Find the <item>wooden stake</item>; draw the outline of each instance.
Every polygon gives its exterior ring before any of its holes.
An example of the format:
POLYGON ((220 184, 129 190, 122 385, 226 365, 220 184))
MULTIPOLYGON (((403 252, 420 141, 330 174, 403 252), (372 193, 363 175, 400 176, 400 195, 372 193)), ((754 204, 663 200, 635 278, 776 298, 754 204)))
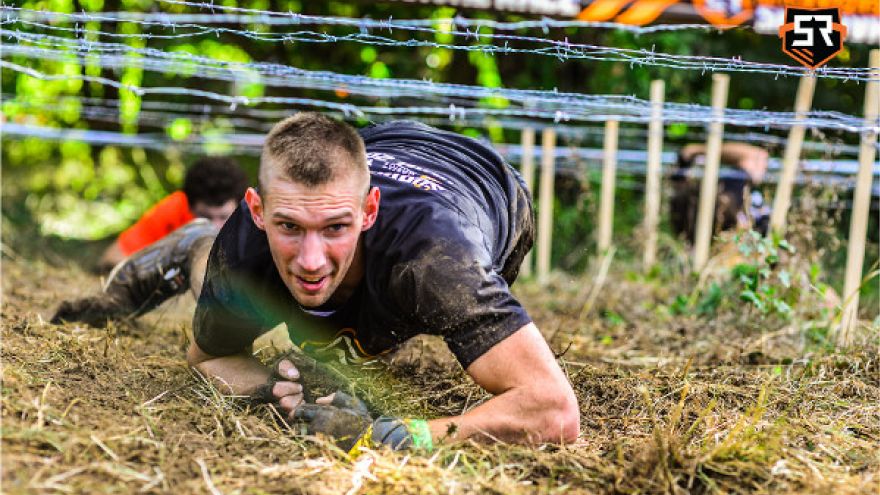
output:
POLYGON ((657 230, 659 222, 660 206, 661 164, 663 140, 663 125, 662 114, 664 99, 664 80, 656 80, 651 83, 650 91, 651 105, 651 119, 649 125, 645 212, 644 227, 645 239, 645 248, 643 262, 645 272, 652 268, 656 259, 657 230))
POLYGON ((704 268, 709 257, 717 195, 718 176, 721 154, 723 131, 723 124, 722 120, 727 101, 729 82, 729 76, 724 74, 716 74, 712 76, 713 82, 712 98, 713 118, 709 128, 706 151, 706 159, 701 186, 698 214, 697 218, 694 260, 694 268, 698 273, 704 268))
MULTIPOLYGON (((521 144, 522 154, 520 171, 529 193, 534 197, 534 177, 535 173, 534 162, 534 153, 535 133, 533 128, 524 128, 521 133, 521 144)), ((525 256, 519 273, 524 277, 532 277, 532 252, 530 249, 525 256)))
POLYGON ((552 229, 555 170, 555 150, 556 134, 553 128, 544 128, 542 138, 542 150, 539 201, 537 233, 538 237, 537 255, 537 264, 536 269, 539 283, 545 283, 550 270, 552 235, 552 229))
MULTIPOLYGON (((877 134, 873 132, 865 132, 861 137, 859 156, 859 167, 856 180, 848 245, 848 253, 843 294, 844 304, 841 323, 836 336, 836 344, 840 347, 851 345, 853 331, 857 323, 859 300, 859 291, 861 284, 867 227, 871 197, 875 148, 877 134)), ((866 126, 874 125, 877 118, 880 105, 880 84, 876 79, 867 83, 864 109, 866 126)), ((880 76, 880 50, 875 49, 870 52, 869 61, 874 77, 880 76)))
POLYGON ((611 247, 613 223, 614 203, 617 158, 618 142, 618 131, 619 123, 615 120, 608 120, 605 125, 604 144, 603 171, 602 176, 598 234, 597 242, 598 252, 603 253, 611 247))
MULTIPOLYGON (((770 229, 775 232, 781 234, 785 232, 786 219, 790 204, 799 159, 805 132, 803 124, 799 123, 792 126, 790 130, 783 159, 783 168, 778 182, 771 213, 770 229)), ((798 87, 795 104, 796 120, 803 121, 811 106, 816 82, 815 75, 811 73, 802 77, 798 87)))

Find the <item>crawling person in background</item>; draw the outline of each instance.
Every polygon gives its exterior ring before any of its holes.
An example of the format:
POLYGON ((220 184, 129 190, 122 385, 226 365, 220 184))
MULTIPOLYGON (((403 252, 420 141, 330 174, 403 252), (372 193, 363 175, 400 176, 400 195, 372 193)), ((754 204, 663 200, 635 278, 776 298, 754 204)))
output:
POLYGON ((161 242, 169 247, 152 261, 153 270, 130 271, 136 276, 109 282, 134 311, 144 311, 159 301, 144 302, 178 274, 186 276, 194 291, 200 293, 193 323, 194 338, 186 356, 188 364, 215 382, 223 392, 275 404, 288 420, 302 422, 309 433, 329 435, 342 448, 356 455, 361 447, 420 448, 430 450, 436 441, 471 439, 532 444, 574 442, 579 434, 579 409, 572 387, 536 325, 509 290, 534 236, 534 216, 529 194, 517 173, 490 148, 470 138, 413 122, 391 122, 357 131, 346 124, 316 113, 302 113, 278 123, 267 136, 262 152, 258 189, 248 188, 244 201, 216 236, 195 231, 161 242), (250 352, 254 339, 280 323, 286 323, 291 341, 305 351, 337 345, 353 362, 374 359, 418 334, 441 335, 466 372, 493 397, 460 415, 429 420, 372 415, 358 399, 340 392, 310 402, 306 369, 299 369, 287 358, 267 368, 250 352), (205 279, 199 271, 212 240, 205 279))
POLYGON ((121 233, 117 239, 104 252, 99 262, 99 270, 108 271, 125 258, 157 241, 196 218, 205 218, 219 230, 235 209, 238 203, 243 197, 248 184, 246 175, 233 159, 221 157, 204 157, 195 162, 187 171, 182 190, 171 193, 152 207, 133 225, 121 233))
MULTIPOLYGON (((713 233, 738 228, 751 228, 766 234, 769 221, 770 211, 760 191, 751 188, 762 182, 768 167, 768 153, 764 149, 743 143, 723 143, 721 153, 721 165, 728 167, 720 169, 713 226, 713 233)), ((694 242, 695 238, 702 174, 705 164, 706 145, 690 143, 680 150, 677 167, 672 176, 673 196, 670 202, 670 218, 674 233, 690 242, 694 242)))
MULTIPOLYGON (((112 270, 100 295, 63 301, 51 318, 52 323, 67 321, 80 321, 101 327, 111 320, 120 320, 139 316, 174 295, 184 292, 189 284, 189 268, 182 270, 174 267, 187 260, 188 252, 197 244, 211 245, 204 237, 213 237, 236 209, 248 186, 247 176, 233 159, 221 157, 204 157, 195 162, 188 170, 185 176, 183 189, 168 195, 151 208, 132 226, 120 234, 116 241, 107 248, 99 262, 99 270, 104 271, 112 270), (160 272, 164 278, 158 286, 154 276, 160 272)), ((204 272, 205 252, 197 269, 199 282, 204 272)))

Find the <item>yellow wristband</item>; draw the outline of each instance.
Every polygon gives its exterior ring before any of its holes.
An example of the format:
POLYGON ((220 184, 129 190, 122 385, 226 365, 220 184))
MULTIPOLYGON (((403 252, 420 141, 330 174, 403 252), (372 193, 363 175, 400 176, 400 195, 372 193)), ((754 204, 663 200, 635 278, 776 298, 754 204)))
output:
POLYGON ((372 442, 373 432, 373 425, 371 424, 364 432, 348 452, 349 457, 356 459, 361 453, 361 448, 367 449, 371 449, 374 447, 372 442))

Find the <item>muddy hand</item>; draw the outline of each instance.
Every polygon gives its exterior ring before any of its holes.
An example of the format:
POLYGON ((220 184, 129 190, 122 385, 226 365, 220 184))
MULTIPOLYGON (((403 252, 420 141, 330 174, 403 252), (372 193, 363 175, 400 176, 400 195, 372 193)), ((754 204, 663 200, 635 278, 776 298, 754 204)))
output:
POLYGON ((317 399, 315 404, 304 404, 295 411, 294 418, 304 422, 309 434, 324 434, 333 438, 337 446, 347 451, 350 456, 356 457, 360 455, 363 449, 373 449, 384 446, 396 450, 416 449, 430 452, 433 448, 432 436, 427 421, 420 419, 385 416, 372 420, 365 404, 356 397, 338 391, 328 396, 317 399))
POLYGON ((367 411, 366 407, 360 400, 341 391, 337 391, 329 397, 319 399, 320 403, 316 404, 302 404, 294 413, 293 417, 306 425, 307 432, 311 435, 322 434, 333 438, 338 446, 347 452, 369 428, 372 423, 372 419, 367 411))
POLYGON ((97 327, 105 327, 109 321, 123 317, 125 313, 114 300, 103 295, 92 296, 80 299, 65 300, 60 304, 49 321, 54 324, 61 324, 65 322, 80 322, 97 327))
POLYGON ((299 406, 304 402, 303 387, 299 382, 300 376, 298 369, 287 359, 282 359, 273 366, 272 373, 266 383, 258 387, 251 395, 251 400, 255 403, 269 403, 278 406, 283 412, 283 416, 288 417, 299 406))
POLYGON ((304 402, 304 390, 302 384, 299 383, 300 377, 299 371, 289 359, 282 359, 278 363, 274 371, 277 382, 275 383, 272 391, 277 400, 277 403, 282 410, 285 417, 290 417, 294 410, 304 402))

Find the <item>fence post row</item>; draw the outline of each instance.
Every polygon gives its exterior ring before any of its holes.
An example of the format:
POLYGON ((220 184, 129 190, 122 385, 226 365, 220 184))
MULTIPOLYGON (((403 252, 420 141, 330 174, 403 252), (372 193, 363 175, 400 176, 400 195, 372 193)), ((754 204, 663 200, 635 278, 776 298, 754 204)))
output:
POLYGON ((783 158, 783 166, 777 186, 771 213, 770 226, 771 231, 781 234, 785 231, 787 213, 790 207, 792 192, 804 137, 805 129, 802 122, 806 117, 806 113, 810 110, 816 82, 815 74, 811 73, 800 78, 795 105, 796 118, 797 123, 791 127, 783 158))
MULTIPOLYGON (((521 130, 521 146, 522 154, 520 171, 529 194, 534 198, 534 178, 535 174, 534 161, 534 154, 535 132, 533 128, 528 127, 521 130)), ((520 272, 523 277, 532 277, 532 250, 530 249, 526 254, 523 260, 520 272)))
POLYGON ((718 176, 720 163, 723 133, 723 118, 728 96, 729 76, 724 74, 713 74, 712 103, 712 113, 713 119, 710 125, 707 140, 705 166, 701 186, 697 219, 694 258, 694 269, 698 272, 702 271, 708 261, 711 241, 717 196, 718 176))
POLYGON ((611 247, 613 223, 615 189, 618 141, 618 130, 619 124, 617 120, 608 120, 605 125, 603 165, 601 191, 597 245, 599 253, 603 253, 611 247))
POLYGON ((660 198, 661 174, 661 164, 663 140, 663 124, 662 115, 664 100, 664 80, 653 80, 650 87, 651 115, 649 126, 648 145, 648 153, 644 228, 646 240, 643 261, 643 265, 646 272, 652 268, 656 259, 657 232, 661 202, 660 198))
MULTIPOLYGON (((841 347, 851 345, 853 331, 857 323, 859 300, 866 241, 873 175, 873 166, 877 136, 877 132, 865 132, 861 135, 859 155, 859 168, 857 172, 850 229, 843 296, 844 300, 842 317, 840 325, 836 332, 836 344, 841 347)), ((867 83, 864 105, 865 126, 876 126, 880 104, 880 83, 876 79, 867 83)), ((880 77, 880 49, 875 49, 870 52, 869 65, 875 78, 880 77)))
POLYGON ((555 170, 555 152, 556 134, 554 128, 544 128, 542 135, 542 143, 541 166, 537 232, 538 238, 536 268, 539 283, 545 283, 550 270, 552 235, 552 223, 553 217, 555 170))

